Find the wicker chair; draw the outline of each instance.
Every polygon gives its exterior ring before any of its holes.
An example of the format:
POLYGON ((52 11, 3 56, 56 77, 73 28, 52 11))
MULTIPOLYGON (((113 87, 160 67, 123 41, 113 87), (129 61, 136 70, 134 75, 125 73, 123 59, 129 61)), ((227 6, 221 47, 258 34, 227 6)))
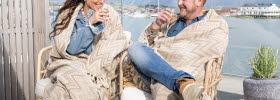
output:
MULTIPOLYGON (((49 52, 52 48, 52 46, 47 46, 49 47, 46 47, 40 50, 38 54, 37 64, 36 79, 37 81, 42 79, 47 78, 49 77, 48 72, 48 70, 46 68, 47 62, 47 58, 44 57, 48 57, 49 52)), ((112 83, 118 83, 116 84, 111 84, 114 88, 117 84, 119 86, 116 86, 120 88, 117 88, 111 90, 115 92, 115 93, 111 95, 109 99, 111 100, 117 97, 118 96, 120 96, 120 94, 123 88, 122 83, 123 85, 123 81, 119 81, 119 80, 123 80, 123 75, 122 73, 123 69, 121 68, 124 68, 119 66, 123 64, 119 64, 117 67, 118 73, 115 74, 117 75, 113 75, 112 78, 112 83)), ((125 58, 125 56, 120 56, 122 57, 117 59, 120 59, 125 58)), ((121 63, 123 63, 122 60, 121 63)), ((39 97, 38 100, 40 100, 39 97)))
MULTIPOLYGON (((209 97, 212 100, 217 100, 217 86, 220 81, 221 81, 222 77, 220 74, 222 69, 223 61, 224 56, 221 56, 223 57, 212 59, 210 59, 205 65, 205 74, 203 84, 204 82, 204 87, 203 94, 204 94, 208 95, 202 99, 204 100, 209 100, 209 97)), ((124 74, 125 79, 122 81, 125 81, 123 86, 125 87, 123 88, 130 87, 136 87, 138 86, 134 83, 133 82, 133 78, 132 78, 134 74, 133 73, 133 68, 129 67, 125 67, 126 71, 124 72, 125 76, 124 74)))
MULTIPOLYGON (((223 57, 215 59, 211 59, 206 65, 205 73, 204 88, 205 88, 203 92, 204 93, 208 94, 213 100, 217 100, 217 85, 222 78, 220 74, 222 67, 223 61, 223 57)), ((48 47, 41 49, 38 55, 37 69, 36 80, 41 80, 41 79, 49 77, 48 75, 48 71, 46 68, 46 60, 47 59, 43 60, 43 54, 46 58, 48 54, 48 53, 52 48, 53 47, 49 46, 48 47), (47 55, 44 55, 45 54, 47 55)), ((123 85, 124 83, 123 72, 123 68, 125 68, 125 62, 122 61, 124 60, 120 60, 120 64, 117 67, 117 71, 120 73, 115 73, 117 74, 113 76, 112 81, 114 81, 114 83, 117 83, 118 81, 117 87, 118 85, 118 89, 116 89, 114 94, 110 97, 110 100, 111 100, 121 95, 121 93, 124 87, 123 85)), ((124 59, 126 56, 127 58, 127 53, 125 53, 118 59, 124 59)))
POLYGON ((217 100, 217 86, 220 81, 221 81, 222 77, 220 73, 221 73, 223 62, 224 60, 224 56, 222 56, 222 57, 214 59, 212 59, 206 63, 205 74, 204 85, 204 89, 203 93, 207 94, 212 100, 217 100))

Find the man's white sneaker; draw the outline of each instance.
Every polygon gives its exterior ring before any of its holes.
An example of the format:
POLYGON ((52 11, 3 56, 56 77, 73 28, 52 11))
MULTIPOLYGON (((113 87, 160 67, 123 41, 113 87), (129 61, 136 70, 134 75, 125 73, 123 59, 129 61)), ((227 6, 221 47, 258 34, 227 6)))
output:
POLYGON ((186 100, 198 100, 202 93, 204 88, 203 87, 202 85, 201 85, 197 82, 192 79, 182 78, 179 79, 175 82, 179 84, 179 92, 181 96, 182 94, 183 99, 186 100))

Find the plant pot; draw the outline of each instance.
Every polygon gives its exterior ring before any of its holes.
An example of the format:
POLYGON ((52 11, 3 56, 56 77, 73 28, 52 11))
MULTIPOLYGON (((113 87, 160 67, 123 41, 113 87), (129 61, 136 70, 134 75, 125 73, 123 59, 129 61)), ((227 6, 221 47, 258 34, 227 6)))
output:
POLYGON ((280 100, 280 78, 276 77, 277 78, 250 78, 246 79, 243 81, 244 95, 244 99, 247 100, 280 100))

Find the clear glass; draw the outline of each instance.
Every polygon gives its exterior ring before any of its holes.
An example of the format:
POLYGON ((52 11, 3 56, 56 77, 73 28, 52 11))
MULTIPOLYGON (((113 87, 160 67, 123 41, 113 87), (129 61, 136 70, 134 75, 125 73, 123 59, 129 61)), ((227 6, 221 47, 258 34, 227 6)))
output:
POLYGON ((169 28, 172 20, 175 19, 176 19, 176 18, 180 12, 179 11, 178 9, 174 8, 170 8, 171 12, 170 11, 171 16, 169 20, 171 21, 167 23, 167 28, 169 28))

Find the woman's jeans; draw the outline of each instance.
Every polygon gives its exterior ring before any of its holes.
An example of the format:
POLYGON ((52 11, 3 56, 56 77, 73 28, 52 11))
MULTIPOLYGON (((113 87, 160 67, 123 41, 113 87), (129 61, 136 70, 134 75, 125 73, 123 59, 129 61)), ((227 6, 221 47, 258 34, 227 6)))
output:
POLYGON ((183 71, 178 71, 174 69, 165 61, 153 51, 153 50, 142 43, 138 42, 134 42, 128 49, 128 56, 134 67, 137 71, 146 85, 149 87, 150 87, 151 83, 151 78, 156 80, 161 83, 165 86, 171 90, 175 91, 175 92, 179 93, 179 87, 176 81, 179 78, 187 78, 194 79, 194 77, 188 73, 187 73, 183 71))

